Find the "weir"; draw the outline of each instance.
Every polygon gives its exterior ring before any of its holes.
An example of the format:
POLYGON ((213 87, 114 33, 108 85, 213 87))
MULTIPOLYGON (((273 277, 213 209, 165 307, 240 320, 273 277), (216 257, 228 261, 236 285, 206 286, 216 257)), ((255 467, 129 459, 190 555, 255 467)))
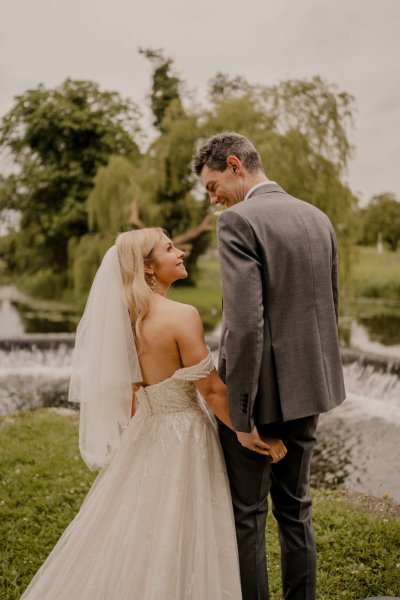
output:
MULTIPOLYGON (((400 479, 398 475, 400 427, 400 360, 359 351, 343 349, 342 354, 347 398, 344 403, 332 411, 320 416, 317 444, 314 458, 312 478, 313 485, 331 487, 343 483, 360 491, 379 496, 387 493, 400 502, 400 479)), ((56 334, 26 335, 0 339, 0 416, 20 410, 31 410, 41 407, 60 406, 78 409, 77 405, 68 403, 68 386, 74 342, 74 334, 56 334)), ((208 334, 205 339, 216 357, 218 348, 218 335, 208 334)))
MULTIPOLYGON (((0 415, 22 409, 32 409, 41 406, 57 406, 65 404, 67 400, 67 393, 72 353, 75 338, 75 334, 26 334, 18 337, 0 338, 0 415)), ((400 360, 342 348, 342 353, 347 393, 353 396, 363 410, 386 419, 394 419, 400 423, 400 360)), ((206 338, 207 343, 214 352, 218 347, 218 337, 210 333, 206 338)))

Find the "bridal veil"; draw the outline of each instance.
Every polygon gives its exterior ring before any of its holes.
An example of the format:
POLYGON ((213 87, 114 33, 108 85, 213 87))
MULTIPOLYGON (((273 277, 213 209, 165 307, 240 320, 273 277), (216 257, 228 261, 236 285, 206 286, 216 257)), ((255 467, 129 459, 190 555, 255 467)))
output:
POLYGON ((142 378, 136 347, 127 306, 124 297, 122 279, 116 245, 114 245, 106 253, 94 279, 83 315, 77 329, 69 391, 69 402, 80 402, 80 420, 79 445, 82 458, 92 471, 107 465, 119 447, 121 434, 131 418, 132 383, 140 382, 142 378))

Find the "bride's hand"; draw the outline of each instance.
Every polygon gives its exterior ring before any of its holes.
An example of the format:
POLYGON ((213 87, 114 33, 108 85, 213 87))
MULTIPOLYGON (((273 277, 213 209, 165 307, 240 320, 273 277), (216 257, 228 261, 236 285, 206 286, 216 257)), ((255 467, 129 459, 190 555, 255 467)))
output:
POLYGON ((287 454, 287 450, 281 439, 276 438, 260 437, 260 436, 255 426, 250 433, 240 432, 236 432, 238 440, 243 447, 258 453, 271 456, 271 462, 275 463, 282 459, 287 454))
POLYGON ((268 453, 271 457, 271 462, 274 463, 278 462, 286 456, 287 450, 284 444, 281 439, 261 436, 261 438, 268 446, 269 444, 269 449, 268 453))

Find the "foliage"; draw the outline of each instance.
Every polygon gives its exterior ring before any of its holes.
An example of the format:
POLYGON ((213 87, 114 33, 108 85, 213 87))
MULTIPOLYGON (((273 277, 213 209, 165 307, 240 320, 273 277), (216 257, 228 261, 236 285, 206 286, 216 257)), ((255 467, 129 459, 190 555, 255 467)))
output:
MULTIPOLYGON (((2 461, 0 467, 1 492, 0 505, 0 597, 12 600, 19 598, 31 578, 43 562, 65 528, 77 512, 95 476, 86 469, 78 454, 78 415, 61 416, 44 409, 0 418, 2 461)), ((314 525, 316 532, 318 552, 318 597, 322 600, 358 600, 367 596, 398 594, 400 579, 397 556, 400 522, 389 516, 374 517, 347 503, 339 492, 318 491, 314 493, 314 525)), ((281 598, 279 554, 275 521, 269 515, 267 530, 271 600, 281 598)))
POLYGON ((389 247, 392 251, 396 251, 400 238, 400 202, 396 199, 394 194, 388 193, 373 196, 368 206, 364 211, 364 242, 371 244, 376 244, 379 235, 381 235, 383 240, 387 243, 389 247))
MULTIPOLYGON (((208 201, 197 201, 192 192, 196 182, 191 174, 191 159, 199 132, 197 123, 198 115, 184 110, 179 93, 179 80, 168 73, 172 61, 164 57, 160 51, 140 51, 153 63, 153 85, 152 106, 155 123, 160 133, 136 167, 136 181, 141 191, 140 195, 141 219, 148 225, 156 225, 164 227, 173 238, 180 235, 200 222, 208 210, 208 201)), ((197 259, 206 249, 211 241, 208 232, 204 232, 191 241, 186 263, 189 274, 188 279, 181 281, 183 285, 193 284, 197 276, 197 259)))
POLYGON ((18 97, 12 110, 3 118, 0 129, 0 144, 11 152, 18 171, 3 179, 0 190, 0 209, 16 209, 21 213, 20 230, 14 234, 14 249, 12 267, 15 272, 25 274, 36 273, 39 269, 65 272, 68 266, 68 242, 71 237, 84 235, 88 231, 86 201, 98 167, 106 163, 112 153, 131 157, 139 157, 139 151, 133 137, 138 131, 137 121, 138 115, 136 106, 130 101, 124 101, 116 92, 102 92, 93 82, 68 79, 57 88, 48 90, 42 85, 18 97))
POLYGON ((115 241, 115 236, 111 235, 107 233, 86 234, 80 238, 72 238, 69 243, 68 247, 68 251, 70 259, 70 268, 69 270, 70 284, 74 291, 75 298, 79 298, 87 294, 93 282, 94 277, 104 255, 107 250, 112 246, 115 241))
POLYGON ((163 132, 165 127, 164 122, 166 112, 173 102, 179 111, 183 113, 180 98, 180 82, 179 78, 171 74, 171 67, 173 63, 171 59, 164 57, 162 50, 148 49, 139 48, 139 53, 149 60, 153 67, 153 79, 151 97, 151 106, 153 114, 153 124, 159 131, 163 132))
POLYGON ((250 99, 263 118, 258 136, 255 130, 251 137, 258 148, 260 135, 268 130, 283 133, 297 131, 305 137, 314 154, 323 156, 337 168, 340 174, 345 171, 353 150, 348 137, 353 124, 354 98, 348 93, 338 90, 337 85, 326 83, 319 75, 311 79, 290 79, 273 86, 252 85, 240 77, 231 78, 223 73, 218 73, 211 81, 209 85, 210 98, 217 107, 225 102, 245 98, 250 99))
MULTIPOLYGON (((321 208, 330 218, 337 232, 340 246, 341 289, 350 293, 351 245, 358 235, 359 223, 356 198, 344 181, 347 165, 353 151, 348 137, 352 124, 353 98, 320 78, 284 81, 274 86, 252 85, 241 77, 231 77, 219 72, 209 83, 209 103, 206 108, 183 101, 183 83, 173 72, 173 62, 159 50, 149 49, 138 50, 151 63, 152 85, 149 99, 157 134, 144 153, 140 154, 133 137, 137 134, 137 108, 130 102, 125 102, 115 93, 101 92, 94 83, 68 80, 55 90, 46 90, 41 86, 17 98, 16 105, 4 119, 0 131, 0 142, 12 152, 20 171, 0 180, 0 210, 14 208, 21 212, 21 230, 10 233, 3 247, 5 260, 13 273, 24 276, 27 291, 55 293, 67 283, 79 295, 87 290, 102 253, 119 230, 132 226, 162 226, 175 238, 193 231, 208 214, 209 200, 191 172, 191 158, 197 143, 217 131, 235 130, 249 137, 259 150, 269 178, 277 180, 286 191, 321 208)), ((198 259, 212 241, 207 223, 182 248, 190 252, 186 261, 190 277, 181 284, 195 283, 198 259)))
POLYGON ((88 224, 89 232, 83 236, 70 238, 68 246, 70 286, 74 289, 75 295, 79 296, 88 292, 97 269, 107 249, 114 243, 117 233, 127 228, 129 220, 129 210, 132 202, 136 201, 139 193, 139 188, 135 181, 135 174, 132 163, 127 158, 120 156, 111 156, 107 165, 100 167, 94 179, 94 186, 89 194, 87 202, 88 224))
POLYGON ((309 80, 286 80, 275 86, 267 87, 261 90, 262 99, 265 107, 270 107, 270 112, 275 116, 278 129, 285 131, 295 130, 304 135, 316 155, 322 156, 336 167, 339 173, 345 171, 353 150, 348 138, 348 130, 352 127, 354 98, 348 93, 338 90, 336 85, 327 83, 321 77, 317 76, 309 80))
POLYGON ((91 232, 105 232, 115 235, 125 226, 129 220, 129 207, 131 203, 137 199, 140 190, 135 182, 135 173, 132 163, 125 158, 120 156, 112 156, 106 166, 100 167, 94 180, 94 186, 89 195, 87 207, 88 211, 88 225, 91 232))
POLYGON ((234 130, 250 138, 259 151, 268 177, 276 181, 289 193, 315 205, 328 215, 337 233, 340 247, 339 264, 343 293, 351 294, 351 245, 359 236, 359 221, 357 199, 342 179, 353 151, 348 136, 352 126, 353 98, 317 77, 310 80, 289 80, 270 87, 251 85, 241 77, 230 78, 220 72, 210 83, 210 99, 212 104, 203 122, 203 137, 217 131, 234 130))

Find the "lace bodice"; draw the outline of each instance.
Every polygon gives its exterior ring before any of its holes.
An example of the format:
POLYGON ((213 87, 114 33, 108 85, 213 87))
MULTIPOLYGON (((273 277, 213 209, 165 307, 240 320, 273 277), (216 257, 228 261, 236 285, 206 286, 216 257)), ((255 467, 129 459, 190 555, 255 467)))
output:
POLYGON ((168 378, 158 383, 145 386, 141 386, 137 392, 137 399, 140 410, 151 414, 152 415, 178 412, 190 409, 201 409, 201 403, 199 395, 193 382, 198 380, 206 376, 213 370, 214 366, 210 350, 209 349, 208 355, 196 365, 179 369, 168 378))

